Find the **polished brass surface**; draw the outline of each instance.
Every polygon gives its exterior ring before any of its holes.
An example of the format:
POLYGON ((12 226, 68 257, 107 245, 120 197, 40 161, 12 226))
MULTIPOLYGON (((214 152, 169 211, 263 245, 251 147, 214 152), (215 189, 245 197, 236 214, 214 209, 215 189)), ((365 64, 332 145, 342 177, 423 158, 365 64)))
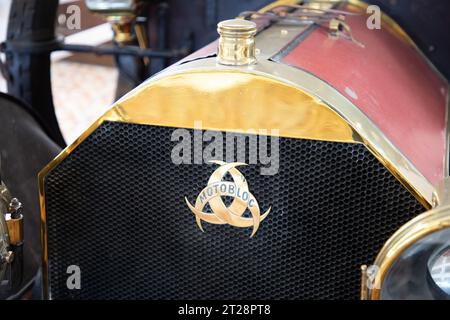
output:
POLYGON ((270 78, 252 74, 237 72, 233 70, 210 70, 202 72, 190 72, 165 77, 148 85, 137 94, 130 95, 127 99, 120 101, 105 120, 119 121, 167 126, 171 127, 194 128, 194 121, 202 121, 202 128, 210 130, 228 131, 245 133, 249 130, 266 129, 269 136, 273 129, 278 129, 281 137, 302 138, 320 140, 346 142, 360 142, 359 138, 347 123, 326 105, 321 101, 289 85, 270 78))
MULTIPOLYGON (((140 48, 143 49, 147 49, 149 48, 148 37, 147 31, 145 25, 138 23, 136 23, 134 28, 138 43, 140 48)), ((149 57, 143 57, 143 61, 145 66, 149 66, 150 61, 149 57)))
POLYGON ((8 229, 9 235, 9 241, 11 245, 19 245, 23 243, 23 239, 24 235, 23 232, 23 217, 21 214, 19 218, 14 219, 13 220, 9 214, 6 217, 6 221, 8 229))
POLYGON ((220 64, 237 66, 248 65, 252 64, 256 62, 255 53, 255 42, 254 37, 257 31, 256 24, 251 21, 240 19, 234 19, 230 20, 226 20, 219 23, 217 30, 220 36, 219 40, 218 49, 217 60, 220 64))
POLYGON ((447 177, 438 185, 433 195, 434 202, 434 207, 443 206, 450 206, 450 178, 448 177, 447 177))
POLYGON ((253 237, 257 231, 261 222, 267 217, 270 212, 270 208, 261 216, 258 202, 250 192, 247 181, 240 171, 235 167, 247 165, 244 163, 227 163, 215 160, 210 162, 220 165, 212 174, 205 188, 201 190, 197 198, 194 207, 185 196, 185 200, 189 208, 196 217, 196 223, 203 232, 202 221, 214 224, 228 224, 237 227, 254 227, 250 237, 253 237), (233 201, 228 207, 223 203, 222 196, 233 197, 233 201), (226 181, 222 181, 224 176, 228 173, 232 176, 233 182, 226 181), (203 210, 208 203, 213 213, 206 213, 203 210), (250 212, 252 217, 248 218, 243 216, 247 208, 250 212))
POLYGON ((435 203, 436 207, 416 217, 401 227, 386 243, 383 247, 375 260, 374 265, 378 267, 378 271, 375 276, 370 293, 370 298, 376 300, 380 299, 381 290, 384 279, 396 260, 409 248, 416 243, 430 234, 438 232, 444 229, 450 228, 450 178, 447 177, 440 185, 436 191, 435 197, 436 201, 435 203))
MULTIPOLYGON (((218 64, 215 58, 205 58, 173 66, 153 77, 118 101, 111 109, 95 122, 71 145, 62 151, 60 155, 42 170, 39 175, 39 184, 41 215, 41 235, 43 264, 44 292, 48 295, 48 262, 44 181, 47 174, 63 160, 97 128, 105 121, 113 121, 194 129, 196 120, 202 121, 202 129, 245 133, 250 129, 267 129, 270 136, 271 129, 278 129, 281 137, 310 139, 354 143, 363 143, 379 160, 424 206, 429 207, 432 202, 432 196, 435 189, 430 183, 390 141, 374 123, 350 101, 329 85, 316 77, 302 70, 267 60, 259 58, 257 64, 241 66, 229 66, 218 64)), ((256 42, 265 41, 265 31, 257 35, 256 42)), ((285 3, 297 3, 297 1, 276 1, 272 7, 285 3)), ((288 37, 285 46, 293 39, 288 37)), ((280 42, 277 47, 284 46, 280 42)))
POLYGON ((127 44, 134 40, 134 37, 132 25, 132 19, 127 19, 129 18, 124 19, 124 17, 108 17, 107 21, 111 24, 114 34, 114 40, 119 44, 127 44))
POLYGON ((360 299, 362 300, 366 300, 368 299, 368 295, 367 280, 368 280, 367 273, 367 265, 362 265, 361 268, 361 284, 360 299))
POLYGON ((39 183, 42 227, 41 232, 44 284, 47 280, 48 260, 46 238, 44 179, 48 173, 66 157, 104 121, 113 121, 186 128, 195 128, 195 120, 202 120, 202 129, 245 133, 250 129, 266 129, 270 136, 271 129, 278 129, 280 137, 312 139, 330 141, 358 143, 364 143, 373 154, 426 206, 430 205, 434 188, 362 112, 340 93, 316 77, 301 70, 269 61, 262 61, 252 66, 234 67, 217 65, 214 58, 195 61, 172 67, 154 77, 122 98, 103 116, 99 119, 72 144, 63 150, 61 154, 39 173, 39 183))
POLYGON ((134 38, 132 30, 134 21, 137 13, 139 10, 141 2, 140 0, 133 0, 125 2, 109 1, 106 0, 102 1, 91 1, 87 0, 86 4, 89 10, 100 15, 110 23, 114 33, 114 39, 117 43, 122 44, 130 43, 134 38))
MULTIPOLYGON (((50 163, 44 170, 40 172, 38 178, 39 192, 41 220, 40 223, 41 227, 40 232, 41 248, 42 270, 42 284, 43 288, 42 291, 44 299, 50 299, 50 294, 48 288, 48 255, 47 242, 46 219, 45 202, 44 183, 45 175, 50 171, 53 166, 50 167, 50 163)), ((61 153, 54 161, 58 161, 58 157, 62 157, 61 153)))

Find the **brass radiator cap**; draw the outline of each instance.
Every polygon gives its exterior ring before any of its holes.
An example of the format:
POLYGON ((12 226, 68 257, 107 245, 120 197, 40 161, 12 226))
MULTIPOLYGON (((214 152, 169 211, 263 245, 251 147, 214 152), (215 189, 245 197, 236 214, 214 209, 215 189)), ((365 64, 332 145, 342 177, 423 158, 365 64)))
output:
POLYGON ((255 53, 255 42, 254 37, 257 31, 257 28, 255 23, 251 21, 240 19, 224 20, 218 24, 218 32, 220 36, 218 48, 218 55, 217 59, 220 64, 227 65, 241 66, 254 64, 256 62, 255 53))

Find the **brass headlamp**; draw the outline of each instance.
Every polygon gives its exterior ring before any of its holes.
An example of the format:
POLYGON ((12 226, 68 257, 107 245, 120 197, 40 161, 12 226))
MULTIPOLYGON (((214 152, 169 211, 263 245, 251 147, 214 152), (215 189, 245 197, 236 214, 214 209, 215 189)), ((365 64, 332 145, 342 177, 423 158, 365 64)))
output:
POLYGON ((386 243, 378 255, 374 264, 367 269, 363 267, 362 298, 379 299, 419 299, 450 299, 450 178, 446 178, 438 188, 434 196, 433 209, 422 214, 411 220, 397 231, 386 243))

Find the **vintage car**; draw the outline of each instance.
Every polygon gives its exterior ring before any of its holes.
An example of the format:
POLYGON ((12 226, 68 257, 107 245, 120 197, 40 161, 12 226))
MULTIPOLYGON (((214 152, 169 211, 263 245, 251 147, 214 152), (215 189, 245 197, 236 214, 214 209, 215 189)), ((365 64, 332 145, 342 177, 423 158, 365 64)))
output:
MULTIPOLYGON (((238 18, 218 23, 219 39, 155 75, 119 100, 74 142, 43 168, 38 177, 41 218, 42 285, 45 299, 258 299, 450 299, 450 268, 449 89, 447 80, 438 72, 399 25, 374 7, 358 1, 302 1, 278 0, 257 11, 244 12, 238 18)), ((2 259, 8 268, 18 229, 11 225, 20 217, 19 203, 7 196, 0 207, 9 217, 0 224, 4 233, 2 259)))

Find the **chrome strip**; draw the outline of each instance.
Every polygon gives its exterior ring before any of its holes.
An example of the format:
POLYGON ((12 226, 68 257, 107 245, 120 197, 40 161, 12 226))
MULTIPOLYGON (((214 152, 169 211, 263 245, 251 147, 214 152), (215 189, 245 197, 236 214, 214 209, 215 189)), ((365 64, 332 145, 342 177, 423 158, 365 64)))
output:
POLYGON ((279 23, 274 24, 269 28, 262 31, 255 37, 255 41, 257 50, 257 57, 260 59, 269 59, 277 54, 303 34, 303 32, 311 25, 300 26, 296 25, 284 25, 278 22, 279 23))

